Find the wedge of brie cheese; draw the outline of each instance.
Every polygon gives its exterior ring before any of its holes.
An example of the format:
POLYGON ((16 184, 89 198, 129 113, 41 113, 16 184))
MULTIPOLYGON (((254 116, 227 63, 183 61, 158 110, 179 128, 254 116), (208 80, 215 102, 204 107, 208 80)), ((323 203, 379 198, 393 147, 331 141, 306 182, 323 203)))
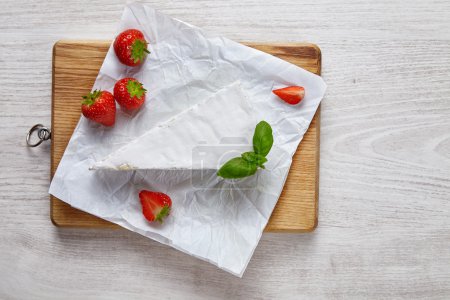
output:
POLYGON ((141 136, 94 164, 91 169, 135 170, 140 169, 158 170, 191 169, 218 169, 225 162, 232 157, 238 156, 243 152, 252 150, 252 136, 257 122, 254 112, 239 85, 235 84, 221 90, 211 97, 197 104, 166 121, 157 125, 141 136))

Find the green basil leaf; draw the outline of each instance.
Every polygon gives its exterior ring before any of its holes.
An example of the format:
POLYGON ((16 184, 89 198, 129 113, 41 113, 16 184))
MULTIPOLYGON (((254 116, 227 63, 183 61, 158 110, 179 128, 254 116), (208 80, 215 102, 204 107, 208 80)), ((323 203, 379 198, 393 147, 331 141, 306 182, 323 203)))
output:
POLYGON ((254 152, 261 155, 265 157, 270 151, 273 144, 273 140, 272 129, 270 125, 266 122, 265 121, 261 121, 256 126, 253 138, 253 142, 254 152))
POLYGON ((243 159, 251 163, 255 164, 260 167, 264 168, 263 165, 267 160, 265 157, 259 154, 257 154, 254 152, 246 152, 241 155, 243 159))
POLYGON ((257 165, 246 160, 241 157, 237 157, 232 159, 227 162, 221 167, 217 173, 217 175, 228 179, 241 178, 249 176, 255 174, 257 169, 257 165))

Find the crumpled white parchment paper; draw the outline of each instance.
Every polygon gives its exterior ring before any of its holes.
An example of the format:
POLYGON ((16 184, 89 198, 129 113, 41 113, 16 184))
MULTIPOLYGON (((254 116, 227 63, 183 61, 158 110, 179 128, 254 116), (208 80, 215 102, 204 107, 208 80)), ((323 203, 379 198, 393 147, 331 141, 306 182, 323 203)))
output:
MULTIPOLYGON (((112 91, 116 81, 124 77, 134 77, 142 82, 148 91, 145 106, 136 114, 132 116, 118 109, 115 127, 106 128, 81 117, 52 181, 48 192, 75 207, 209 262, 241 278, 281 192, 292 161, 292 156, 307 129, 327 87, 321 78, 303 69, 267 54, 224 38, 210 35, 198 28, 167 16, 141 4, 133 3, 125 8, 117 33, 130 28, 140 29, 148 40, 151 53, 142 66, 133 68, 122 65, 117 59, 112 46, 109 50, 93 88, 112 91), (274 148, 269 155, 265 170, 258 171, 257 175, 241 180, 219 180, 213 170, 199 173, 187 170, 90 171, 89 167, 109 154, 142 135, 158 124, 219 93, 235 88, 237 80, 255 112, 255 119, 268 121, 274 132, 274 148), (173 201, 173 212, 162 225, 148 223, 142 215, 138 195, 139 190, 144 188, 168 193, 173 201), (305 86, 306 98, 297 106, 286 105, 271 93, 273 89, 292 85, 305 86)), ((232 150, 239 142, 232 140, 227 145, 232 150)), ((203 145, 208 148, 217 145, 203 145)))

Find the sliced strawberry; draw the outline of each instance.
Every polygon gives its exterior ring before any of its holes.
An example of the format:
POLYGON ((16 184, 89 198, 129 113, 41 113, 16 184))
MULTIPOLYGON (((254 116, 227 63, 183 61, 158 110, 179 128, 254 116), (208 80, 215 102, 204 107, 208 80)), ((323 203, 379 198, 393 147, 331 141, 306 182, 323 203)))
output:
POLYGON ((294 105, 300 103, 300 101, 304 98, 305 94, 305 90, 303 87, 297 86, 291 86, 289 87, 273 90, 273 93, 283 100, 289 104, 294 105))
POLYGON ((142 211, 145 218, 150 222, 157 221, 161 223, 163 222, 164 218, 168 216, 171 210, 172 202, 169 196, 163 193, 159 192, 155 192, 146 190, 142 190, 139 194, 140 201, 142 206, 142 211))

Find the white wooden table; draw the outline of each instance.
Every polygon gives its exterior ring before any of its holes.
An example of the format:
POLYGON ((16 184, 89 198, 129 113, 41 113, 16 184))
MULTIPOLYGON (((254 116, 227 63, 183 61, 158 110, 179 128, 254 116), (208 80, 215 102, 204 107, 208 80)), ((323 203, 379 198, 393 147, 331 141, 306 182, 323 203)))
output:
POLYGON ((216 299, 272 299, 425 298, 450 299, 450 1, 270 1, 152 1, 147 3, 175 17, 236 40, 255 41, 307 41, 319 44, 323 55, 323 76, 330 87, 322 105, 322 117, 319 226, 314 233, 301 235, 268 234, 264 235, 243 278, 239 279, 211 265, 130 232, 101 230, 57 229, 50 222, 47 190, 49 183, 49 144, 31 150, 25 147, 24 134, 34 123, 50 124, 51 78, 51 53, 54 42, 62 38, 112 39, 125 1, 46 1, 2 0, 0 4, 0 166, 0 299, 156 299, 216 299))

